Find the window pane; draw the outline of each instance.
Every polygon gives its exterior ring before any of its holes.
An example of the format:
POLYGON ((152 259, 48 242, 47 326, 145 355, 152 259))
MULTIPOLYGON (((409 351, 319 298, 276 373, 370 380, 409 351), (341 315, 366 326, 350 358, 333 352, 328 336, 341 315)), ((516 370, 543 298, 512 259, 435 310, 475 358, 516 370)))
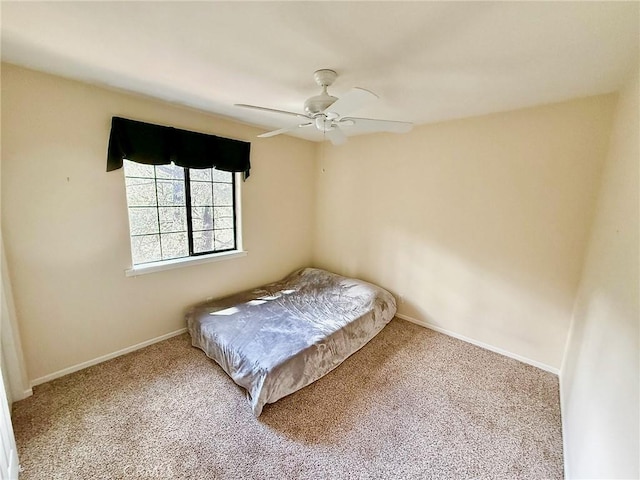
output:
POLYGON ((234 224, 233 209, 230 207, 214 207, 215 223, 215 228, 220 229, 233 228, 234 224))
POLYGON ((214 205, 219 206, 233 206, 233 193, 231 184, 226 184, 214 183, 213 187, 214 205))
POLYGON ((161 260, 159 235, 144 235, 146 236, 134 237, 131 238, 133 264, 146 263, 161 260))
POLYGON ((184 181, 180 180, 157 180, 158 200, 160 206, 182 206, 186 205, 185 200, 185 194, 184 181))
POLYGON ((124 160, 123 163, 124 169, 124 173, 126 177, 137 177, 154 178, 154 165, 146 165, 134 162, 128 160, 124 160))
POLYGON ((218 229, 233 229, 234 227, 234 221, 233 217, 224 217, 216 219, 215 224, 215 228, 218 229))
POLYGON ((213 181, 218 182, 224 182, 231 183, 232 181, 232 173, 213 169, 213 181))
POLYGON ((193 206, 209 206, 213 205, 212 200, 212 192, 211 183, 201 182, 191 182, 191 201, 193 206))
POLYGON ((156 178, 169 179, 184 179, 184 168, 171 164, 167 165, 158 165, 155 167, 156 171, 156 178))
POLYGON ((152 179, 125 178, 128 207, 135 206, 156 206, 156 198, 155 181, 152 179))
POLYGON ((160 218, 160 233, 171 232, 186 232, 187 228, 186 213, 185 207, 158 207, 158 214, 160 218))
POLYGON ((219 218, 229 217, 233 218, 234 213, 233 212, 233 208, 231 207, 215 207, 214 212, 214 216, 216 220, 221 219, 219 218))
POLYGON ((213 212, 214 208, 209 206, 204 207, 192 207, 192 227, 194 231, 201 230, 209 230, 213 229, 214 225, 213 216, 213 212))
POLYGON ((211 181, 212 179, 212 169, 208 168, 206 169, 190 169, 190 180, 211 181))
POLYGON ((131 235, 139 235, 154 234, 158 233, 158 215, 155 207, 139 207, 135 208, 130 208, 129 211, 130 231, 131 235))
POLYGON ((161 234, 162 248, 162 255, 163 259, 167 259, 185 257, 189 256, 187 234, 188 233, 184 232, 182 233, 177 233, 161 234))
POLYGON ((223 250, 230 249, 234 248, 234 235, 232 229, 227 229, 223 230, 215 230, 215 250, 223 250))
POLYGON ((213 231, 209 230, 207 231, 193 232, 193 236, 194 252, 197 253, 208 252, 213 250, 214 242, 213 235, 213 231))

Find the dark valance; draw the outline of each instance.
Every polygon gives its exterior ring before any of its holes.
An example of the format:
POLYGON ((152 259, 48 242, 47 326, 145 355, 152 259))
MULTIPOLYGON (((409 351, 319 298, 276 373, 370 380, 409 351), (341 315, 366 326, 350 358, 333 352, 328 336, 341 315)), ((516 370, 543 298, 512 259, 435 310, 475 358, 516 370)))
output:
POLYGON ((243 172, 245 180, 250 174, 250 143, 221 137, 163 126, 117 117, 113 117, 108 149, 107 172, 122 168, 124 159, 139 163, 155 165, 168 164, 172 162, 176 165, 189 168, 212 168, 232 172, 243 172))

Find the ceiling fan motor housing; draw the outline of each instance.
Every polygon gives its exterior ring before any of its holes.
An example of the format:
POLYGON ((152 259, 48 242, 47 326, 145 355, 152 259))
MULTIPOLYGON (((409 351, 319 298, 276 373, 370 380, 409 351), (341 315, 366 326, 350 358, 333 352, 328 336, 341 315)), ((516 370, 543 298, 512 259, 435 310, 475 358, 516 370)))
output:
POLYGON ((326 91, 326 87, 324 87, 322 94, 311 97, 305 101, 304 105, 304 109, 308 114, 313 116, 318 114, 322 112, 334 103, 338 98, 330 95, 326 91))
POLYGON ((314 78, 316 82, 323 90, 321 94, 312 97, 306 100, 304 106, 304 110, 310 115, 316 115, 322 112, 337 100, 337 98, 328 94, 327 87, 333 84, 338 75, 335 71, 328 69, 321 69, 314 72, 314 78))

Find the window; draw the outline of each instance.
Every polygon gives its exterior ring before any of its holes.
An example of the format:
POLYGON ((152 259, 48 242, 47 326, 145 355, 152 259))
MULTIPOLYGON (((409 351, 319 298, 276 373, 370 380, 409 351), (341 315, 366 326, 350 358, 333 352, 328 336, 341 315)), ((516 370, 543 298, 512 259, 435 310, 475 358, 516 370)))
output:
POLYGON ((185 168, 174 165, 147 165, 124 160, 124 168, 131 240, 133 266, 168 260, 236 250, 238 246, 238 229, 236 217, 236 174, 209 168, 203 169, 185 168))

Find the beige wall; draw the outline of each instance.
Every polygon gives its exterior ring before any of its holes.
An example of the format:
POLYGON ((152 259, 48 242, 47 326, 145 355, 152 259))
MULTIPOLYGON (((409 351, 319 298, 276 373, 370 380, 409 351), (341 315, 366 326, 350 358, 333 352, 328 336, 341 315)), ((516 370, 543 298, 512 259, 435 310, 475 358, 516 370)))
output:
POLYGON ((606 153, 615 96, 600 96, 530 109, 419 127, 407 135, 380 134, 353 138, 337 149, 325 143, 318 152, 317 221, 314 252, 316 265, 378 283, 400 297, 399 313, 556 369, 560 367, 602 167, 606 153))
POLYGON ((620 94, 611 141, 611 146, 607 161, 583 275, 575 308, 571 332, 561 376, 561 387, 565 442, 565 460, 568 478, 640 478, 639 408, 640 404, 639 334, 640 308, 639 258, 640 174, 640 88, 636 77, 620 94))
POLYGON ((314 208, 314 144, 289 137, 265 140, 255 138, 258 130, 180 107, 127 95, 3 64, 2 71, 2 227, 28 371, 31 380, 182 328, 184 308, 190 304, 271 281, 311 262, 314 208), (131 264, 126 203, 122 170, 106 173, 106 149, 112 115, 121 116, 252 141, 252 176, 242 186, 244 245, 249 252, 247 257, 127 278, 124 272, 131 264))

